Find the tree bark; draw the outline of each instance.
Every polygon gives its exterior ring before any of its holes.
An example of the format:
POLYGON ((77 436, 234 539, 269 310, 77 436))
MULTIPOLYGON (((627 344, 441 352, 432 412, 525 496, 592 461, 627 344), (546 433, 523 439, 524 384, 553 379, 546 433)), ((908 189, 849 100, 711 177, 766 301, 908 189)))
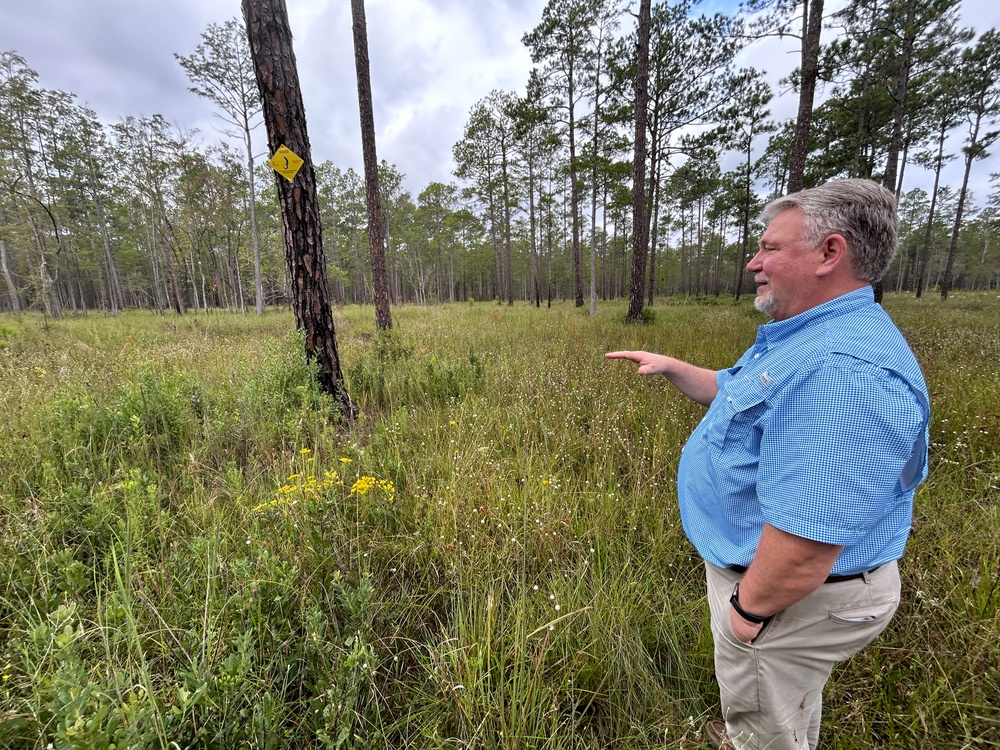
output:
POLYGON ((575 128, 574 75, 573 63, 571 58, 569 69, 568 106, 568 136, 570 156, 569 170, 571 193, 572 245, 574 273, 575 306, 581 308, 584 304, 582 285, 582 252, 580 244, 579 209, 579 191, 577 170, 578 166, 576 152, 575 128))
POLYGON ((528 180, 530 243, 531 267, 531 279, 533 300, 536 308, 540 308, 540 292, 538 256, 539 252, 537 240, 537 226, 534 190, 535 183, 534 164, 534 155, 528 161, 528 180))
POLYGON ((513 275, 511 233, 511 202, 509 186, 509 167, 507 157, 507 149, 506 136, 504 134, 501 147, 502 191, 504 215, 504 238, 507 273, 505 286, 508 306, 513 306, 513 275))
POLYGON ((789 168, 788 193, 793 193, 802 190, 804 186, 804 171, 806 162, 818 68, 819 45, 822 26, 823 0, 803 0, 803 35, 801 47, 801 64, 800 91, 795 133, 789 168))
POLYGON ((626 323, 641 323, 643 319, 643 306, 645 287, 645 273, 648 237, 648 223, 646 219, 645 170, 646 132, 649 66, 650 16, 650 0, 641 0, 638 24, 638 44, 636 88, 636 110, 632 200, 633 208, 633 251, 631 285, 628 311, 626 317, 626 323))
POLYGON ((598 145, 600 129, 601 109, 601 52, 604 31, 602 27, 600 37, 597 44, 593 122, 593 134, 591 174, 592 183, 591 188, 590 284, 589 299, 589 314, 592 318, 596 313, 596 299, 597 295, 596 280, 596 256, 597 250, 596 221, 599 181, 598 156, 598 145))
MULTIPOLYGON (((649 254, 648 304, 651 308, 654 302, 656 275, 656 260, 658 244, 660 203, 662 192, 660 182, 661 164, 656 143, 656 134, 658 127, 654 124, 650 132, 654 134, 651 140, 650 190, 652 204, 650 221, 646 222, 650 229, 649 254)), ((653 120, 657 120, 658 114, 654 108, 653 120)))
POLYGON ((316 361, 320 368, 319 385, 336 401, 347 418, 354 419, 357 410, 343 384, 328 288, 314 169, 286 7, 284 0, 241 0, 263 108, 264 119, 271 153, 284 145, 304 161, 292 182, 276 173, 276 182, 285 235, 286 259, 292 286, 292 304, 298 328, 304 332, 307 359, 316 361))
POLYGON ((355 57, 362 141, 372 269, 373 299, 375 307, 377 330, 392 328, 385 261, 385 248, 378 178, 378 171, 366 23, 364 0, 351 0, 355 57))

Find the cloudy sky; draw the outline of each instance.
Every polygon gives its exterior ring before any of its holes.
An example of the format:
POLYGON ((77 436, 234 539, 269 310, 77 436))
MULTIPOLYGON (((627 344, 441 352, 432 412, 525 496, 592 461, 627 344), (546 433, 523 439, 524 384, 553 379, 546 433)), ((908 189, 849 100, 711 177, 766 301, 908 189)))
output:
MULTIPOLYGON (((366 0, 378 154, 407 175, 406 186, 416 194, 431 180, 453 181, 451 147, 461 136, 470 107, 493 89, 522 91, 532 63, 520 37, 538 24, 546 0, 366 0)), ((39 75, 40 86, 71 92, 109 124, 126 117, 160 114, 183 131, 197 130, 203 144, 222 139, 211 103, 188 91, 189 82, 173 55, 193 52, 206 25, 242 15, 238 0, 0 0, 0 50, 16 50, 39 75)), ((287 0, 314 159, 362 170, 349 2, 345 0, 287 0)), ((774 82, 795 66, 794 41, 756 48, 746 63, 768 70, 774 82)), ((981 30, 1000 25, 1000 4, 995 0, 963 0, 962 22, 981 30)), ((782 117, 794 116, 796 95, 789 91, 772 102, 772 114, 782 117)), ((1000 158, 976 169, 984 178, 1000 169, 1000 158)), ((735 0, 706 0, 706 10, 735 5, 735 0)), ((266 141, 262 127, 255 138, 262 152, 266 141)), ((827 0, 828 9, 843 0, 827 0)), ((960 173, 948 182, 958 185, 960 173)))

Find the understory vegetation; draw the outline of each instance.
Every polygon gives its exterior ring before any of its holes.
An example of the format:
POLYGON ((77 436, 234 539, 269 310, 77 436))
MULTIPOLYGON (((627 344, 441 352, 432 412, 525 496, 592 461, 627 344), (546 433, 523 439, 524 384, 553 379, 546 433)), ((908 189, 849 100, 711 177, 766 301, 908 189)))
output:
MULTIPOLYGON (((483 303, 394 308, 394 330, 376 334, 372 308, 346 307, 335 316, 348 391, 363 410, 357 424, 341 424, 331 401, 317 390, 290 312, 268 310, 264 316, 126 314, 52 320, 32 313, 0 319, 0 748, 706 748, 700 726, 718 710, 702 564, 683 535, 674 495, 679 450, 703 413, 660 378, 639 378, 630 364, 603 360, 603 352, 620 348, 660 350, 711 367, 728 367, 749 344, 763 319, 748 301, 661 300, 644 326, 624 325, 625 302, 604 304, 595 318, 565 302, 548 309, 483 303)), ((902 566, 905 602, 883 637, 835 673, 826 697, 824 744, 827 748, 977 748, 1000 744, 1000 442, 1000 299, 991 294, 956 294, 947 303, 889 296, 885 304, 912 344, 933 392, 931 475, 918 491, 912 539, 902 566)))

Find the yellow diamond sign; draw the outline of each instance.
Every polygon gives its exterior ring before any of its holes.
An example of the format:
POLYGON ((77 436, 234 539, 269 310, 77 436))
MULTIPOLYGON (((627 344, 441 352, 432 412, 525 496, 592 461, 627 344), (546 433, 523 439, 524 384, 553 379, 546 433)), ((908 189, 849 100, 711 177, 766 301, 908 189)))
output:
POLYGON ((273 169, 290 181, 292 181, 303 163, 304 160, 282 144, 268 162, 273 169))

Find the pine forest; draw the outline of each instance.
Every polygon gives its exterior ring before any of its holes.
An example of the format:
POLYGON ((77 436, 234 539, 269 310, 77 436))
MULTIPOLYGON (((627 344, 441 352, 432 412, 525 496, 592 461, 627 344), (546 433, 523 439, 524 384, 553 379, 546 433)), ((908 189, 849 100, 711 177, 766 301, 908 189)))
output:
MULTIPOLYGON (((884 281, 885 290, 915 292, 995 288, 1000 281, 999 244, 990 241, 998 223, 1000 184, 986 194, 972 194, 968 178, 989 170, 989 152, 1000 131, 1000 37, 994 29, 978 34, 957 24, 958 0, 855 0, 823 17, 823 3, 754 0, 735 15, 704 15, 692 0, 653 4, 651 11, 645 154, 646 246, 644 295, 739 295, 749 290, 743 267, 759 233, 755 215, 768 199, 789 190, 797 128, 808 117, 802 185, 855 175, 880 180, 898 193, 901 209, 900 253, 884 281), (802 60, 781 81, 801 94, 799 115, 785 122, 772 119, 769 108, 774 92, 759 69, 737 65, 756 44, 778 33, 802 38, 802 60), (964 165, 965 180, 950 185, 936 178, 932 190, 906 185, 919 168, 938 177, 952 159, 964 165), (825 93, 814 107, 802 104, 819 83, 825 93), (810 13, 820 15, 812 36, 806 27, 810 13)), ((184 311, 285 304, 289 293, 274 180, 265 160, 247 157, 260 108, 241 19, 207 27, 197 51, 177 57, 197 94, 211 98, 246 149, 223 140, 204 146, 169 124, 168 113, 104 124, 70 92, 43 89, 29 62, 10 50, 0 57, 0 245, 3 279, 0 310, 38 309, 52 315, 131 308, 184 311)), ((404 188, 401 170, 383 161, 379 166, 387 280, 392 302, 495 301, 608 300, 630 294, 634 221, 631 199, 637 46, 633 9, 621 0, 550 0, 537 26, 522 36, 535 64, 523 92, 487 91, 469 112, 462 139, 454 145, 455 181, 427 184, 416 196, 404 188)), ((372 281, 363 175, 327 162, 316 165, 331 293, 337 304, 370 302, 372 281)))

